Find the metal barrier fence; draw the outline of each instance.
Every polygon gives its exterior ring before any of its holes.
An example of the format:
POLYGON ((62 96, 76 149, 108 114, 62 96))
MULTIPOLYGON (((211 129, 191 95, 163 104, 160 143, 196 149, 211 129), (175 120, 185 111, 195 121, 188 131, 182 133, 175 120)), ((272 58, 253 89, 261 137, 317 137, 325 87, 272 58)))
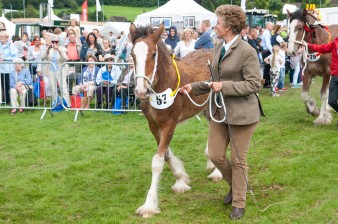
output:
POLYGON ((5 74, 0 68, 0 79, 1 83, 0 90, 0 109, 6 108, 11 109, 38 109, 44 111, 40 119, 43 119, 48 110, 53 117, 53 112, 64 110, 76 111, 74 121, 76 121, 79 113, 83 116, 83 111, 108 111, 116 114, 130 112, 140 112, 137 105, 138 103, 134 93, 133 64, 129 63, 97 62, 65 62, 59 67, 58 65, 48 61, 35 62, 26 62, 20 63, 24 69, 29 71, 30 77, 23 82, 29 81, 30 86, 23 83, 26 89, 25 94, 18 94, 18 90, 13 85, 16 74, 14 68, 17 63, 7 61, 0 62, 0 66, 8 66, 6 71, 13 71, 5 74), (29 91, 39 95, 37 99, 29 91), (20 107, 17 101, 20 97, 20 107), (37 103, 32 103, 35 99, 37 103))

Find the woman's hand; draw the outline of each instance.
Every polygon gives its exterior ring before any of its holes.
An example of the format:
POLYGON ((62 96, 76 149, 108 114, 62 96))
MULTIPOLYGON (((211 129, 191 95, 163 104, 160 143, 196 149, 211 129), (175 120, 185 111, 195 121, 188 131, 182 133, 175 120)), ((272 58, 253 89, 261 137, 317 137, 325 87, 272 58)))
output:
POLYGON ((183 86, 179 89, 180 93, 184 93, 185 95, 185 90, 188 94, 189 93, 192 91, 192 87, 191 84, 187 84, 183 86))
POLYGON ((211 82, 209 85, 210 88, 215 92, 221 92, 223 85, 223 83, 221 82, 211 82))

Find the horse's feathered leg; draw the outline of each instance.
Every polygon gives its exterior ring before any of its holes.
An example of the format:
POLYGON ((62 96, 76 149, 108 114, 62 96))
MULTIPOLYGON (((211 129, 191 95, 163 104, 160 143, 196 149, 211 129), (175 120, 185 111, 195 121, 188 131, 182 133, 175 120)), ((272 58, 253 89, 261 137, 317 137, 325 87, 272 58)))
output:
MULTIPOLYGON (((158 206, 158 185, 161 174, 163 170, 165 159, 164 159, 166 151, 172 138, 176 124, 173 122, 167 122, 166 124, 159 128, 160 137, 160 141, 158 147, 157 154, 154 155, 152 162, 152 178, 151 185, 146 198, 146 202, 142 206, 137 209, 136 213, 141 216, 146 218, 147 217, 151 217, 152 215, 160 213, 158 206)), ((150 127, 154 127, 151 124, 150 127)))
POLYGON ((168 149, 166 153, 166 160, 168 163, 169 167, 173 173, 174 176, 176 180, 176 183, 172 186, 172 190, 176 193, 182 193, 187 191, 191 189, 192 188, 188 185, 190 181, 189 175, 187 174, 183 165, 182 161, 173 154, 169 146, 168 149))
POLYGON ((136 210, 136 214, 137 214, 145 218, 150 217, 155 214, 161 213, 158 207, 158 195, 157 190, 161 172, 162 172, 164 164, 164 157, 163 155, 155 154, 152 160, 152 180, 150 188, 147 195, 146 202, 140 207, 136 210))
POLYGON ((208 141, 205 149, 205 154, 207 158, 207 170, 212 170, 212 172, 209 176, 208 174, 208 179, 210 179, 214 182, 220 182, 223 178, 223 177, 220 171, 217 169, 209 158, 208 149, 208 141))
POLYGON ((320 113, 317 119, 316 119, 312 122, 316 125, 325 125, 330 124, 332 120, 332 116, 328 108, 327 98, 329 79, 330 81, 330 76, 323 76, 323 78, 322 87, 320 92, 321 96, 321 106, 320 113))
POLYGON ((305 104, 306 110, 308 113, 314 116, 318 116, 320 111, 316 104, 315 100, 309 96, 309 91, 312 81, 312 79, 309 74, 306 73, 308 72, 306 69, 303 79, 303 86, 301 96, 302 99, 304 104, 305 104))

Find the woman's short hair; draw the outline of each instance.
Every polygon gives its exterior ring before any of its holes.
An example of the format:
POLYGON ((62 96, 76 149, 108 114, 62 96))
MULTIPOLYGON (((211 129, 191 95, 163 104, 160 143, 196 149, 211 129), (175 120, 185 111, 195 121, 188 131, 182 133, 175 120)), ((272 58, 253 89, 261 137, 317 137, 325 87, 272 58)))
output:
POLYGON ((191 38, 193 36, 193 32, 192 29, 189 28, 185 28, 183 31, 181 36, 180 39, 184 41, 186 40, 185 34, 188 32, 192 33, 191 34, 191 38))
POLYGON ((56 29, 55 27, 54 34, 60 35, 59 34, 63 33, 62 32, 61 28, 57 27, 56 29))
POLYGON ((246 23, 246 17, 244 12, 239 6, 235 5, 221 5, 215 10, 215 14, 223 19, 223 24, 221 24, 225 27, 229 26, 234 34, 240 34, 246 23))
POLYGON ((15 58, 11 61, 16 64, 20 64, 22 68, 23 67, 25 66, 23 62, 24 62, 22 58, 15 58))

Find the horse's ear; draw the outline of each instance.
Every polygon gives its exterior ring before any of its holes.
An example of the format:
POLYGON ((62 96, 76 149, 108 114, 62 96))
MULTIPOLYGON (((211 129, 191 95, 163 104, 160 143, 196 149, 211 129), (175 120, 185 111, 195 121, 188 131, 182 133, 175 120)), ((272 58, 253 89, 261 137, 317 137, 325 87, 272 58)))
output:
POLYGON ((289 10, 290 9, 286 9, 288 17, 290 18, 292 14, 289 10))
POLYGON ((164 30, 164 22, 162 22, 158 29, 153 33, 153 40, 156 44, 160 39, 161 41, 161 36, 164 30))
POLYGON ((131 35, 131 39, 134 40, 134 37, 136 33, 137 29, 136 25, 133 23, 131 23, 130 26, 129 30, 131 35))
POLYGON ((303 16, 306 16, 308 14, 307 11, 308 10, 303 9, 303 16))

